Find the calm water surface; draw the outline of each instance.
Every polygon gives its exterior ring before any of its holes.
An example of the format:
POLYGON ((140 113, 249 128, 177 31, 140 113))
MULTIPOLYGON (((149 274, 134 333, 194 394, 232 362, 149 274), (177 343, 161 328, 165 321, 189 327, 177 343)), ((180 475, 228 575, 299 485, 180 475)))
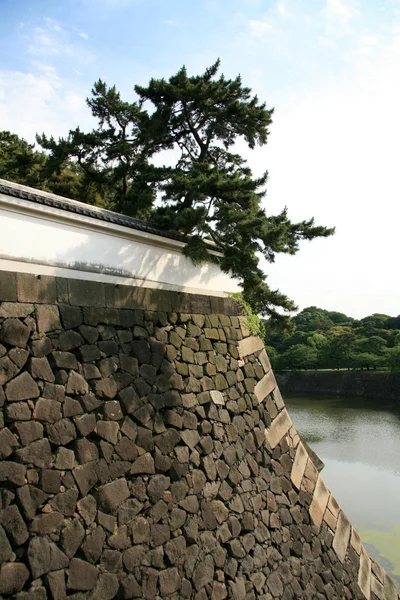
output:
POLYGON ((325 481, 346 514, 359 533, 369 554, 381 563, 400 586, 400 410, 383 409, 365 400, 333 396, 308 396, 285 394, 285 401, 294 424, 301 435, 312 447, 325 464, 322 474, 325 481))

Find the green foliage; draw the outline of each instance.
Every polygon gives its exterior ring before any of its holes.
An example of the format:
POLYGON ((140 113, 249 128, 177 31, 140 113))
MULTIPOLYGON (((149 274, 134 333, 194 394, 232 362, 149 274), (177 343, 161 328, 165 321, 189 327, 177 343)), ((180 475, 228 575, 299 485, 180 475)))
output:
POLYGON ((400 370, 400 317, 390 317, 386 315, 374 314, 358 321, 338 312, 324 310, 314 306, 306 308, 292 319, 292 330, 281 331, 271 320, 265 321, 265 342, 275 350, 275 368, 284 369, 314 368, 327 369, 366 369, 389 368, 393 370, 400 370), (310 349, 313 353, 306 354, 305 348, 310 349), (394 324, 399 324, 399 329, 394 328, 394 324))
POLYGON ((280 356, 277 362, 277 369, 286 369, 288 368, 292 370, 316 368, 315 367, 318 361, 318 355, 316 350, 311 347, 304 344, 296 344, 290 348, 280 356))
POLYGON ((229 294, 229 296, 238 302, 241 306, 246 317, 244 324, 252 335, 259 336, 263 339, 265 336, 265 326, 263 321, 260 316, 254 313, 251 306, 244 298, 243 294, 239 292, 229 294))
POLYGON ((81 200, 88 202, 89 189, 102 202, 96 201, 110 209, 139 218, 150 217, 152 205, 155 199, 154 185, 149 181, 151 177, 149 161, 152 151, 144 144, 142 132, 147 116, 137 101, 131 103, 123 101, 115 86, 109 87, 100 78, 94 85, 91 98, 86 99, 93 115, 98 121, 98 127, 89 133, 83 133, 79 127, 70 131, 67 137, 56 141, 52 136, 48 137, 44 134, 36 136, 38 143, 50 153, 45 168, 49 176, 56 171, 61 169, 72 160, 78 165, 82 173, 81 182, 81 200))
POLYGON ((209 260, 217 262, 223 271, 231 273, 240 280, 245 300, 256 313, 283 320, 282 312, 295 310, 294 302, 277 290, 271 290, 259 265, 259 255, 272 263, 277 253, 296 254, 300 241, 329 236, 334 230, 315 225, 313 219, 297 222, 290 221, 286 208, 278 215, 267 215, 262 205, 266 192, 267 171, 260 177, 254 177, 245 159, 235 152, 235 144, 242 140, 252 149, 267 143, 273 112, 244 86, 240 76, 230 80, 218 73, 220 65, 218 60, 201 75, 189 76, 184 66, 170 79, 152 79, 147 86, 135 86, 138 102, 124 102, 118 91, 101 80, 97 81, 87 102, 98 124, 92 132, 86 133, 77 128, 58 141, 43 134, 36 139, 50 153, 46 162, 47 178, 73 160, 82 171, 81 185, 82 201, 92 201, 93 196, 106 207, 140 218, 149 219, 161 228, 178 231, 190 237, 185 252, 197 264, 209 260), (219 256, 211 255, 206 248, 211 239, 220 252, 219 256), (161 161, 172 158, 172 164, 160 166, 161 161))
POLYGON ((35 187, 40 187, 42 183, 41 169, 46 160, 44 153, 35 151, 34 146, 18 136, 7 131, 0 131, 0 178, 6 179, 18 183, 35 187))
POLYGON ((392 371, 400 371, 400 345, 396 345, 396 346, 387 350, 386 353, 387 358, 389 366, 392 371))

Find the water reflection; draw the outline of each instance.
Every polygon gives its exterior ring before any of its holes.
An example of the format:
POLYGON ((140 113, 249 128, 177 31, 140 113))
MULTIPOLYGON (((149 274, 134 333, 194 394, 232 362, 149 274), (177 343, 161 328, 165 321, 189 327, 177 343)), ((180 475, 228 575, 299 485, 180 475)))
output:
POLYGON ((382 409, 381 405, 366 404, 359 399, 331 396, 312 397, 285 395, 285 399, 289 412, 298 431, 316 452, 326 465, 323 471, 323 477, 352 523, 361 535, 371 555, 377 559, 400 584, 400 410, 382 409))

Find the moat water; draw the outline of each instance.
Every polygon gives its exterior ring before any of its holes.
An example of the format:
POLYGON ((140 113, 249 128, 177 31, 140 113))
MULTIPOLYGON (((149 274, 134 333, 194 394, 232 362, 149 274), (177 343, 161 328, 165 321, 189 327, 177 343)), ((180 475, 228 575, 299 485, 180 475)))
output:
POLYGON ((378 404, 358 398, 319 395, 314 397, 301 394, 284 394, 286 405, 296 428, 325 464, 321 475, 347 516, 360 535, 369 554, 378 561, 397 582, 400 589, 400 398, 398 409, 384 409, 378 404))

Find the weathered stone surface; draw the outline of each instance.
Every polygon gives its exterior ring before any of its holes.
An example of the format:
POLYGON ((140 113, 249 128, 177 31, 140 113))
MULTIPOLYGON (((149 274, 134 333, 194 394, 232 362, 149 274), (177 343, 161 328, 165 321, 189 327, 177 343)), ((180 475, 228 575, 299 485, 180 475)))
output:
POLYGON ((6 426, 4 429, 0 430, 0 461, 6 458, 12 454, 14 450, 18 448, 19 444, 16 438, 6 426))
POLYGON ((97 583, 98 575, 98 569, 89 563, 77 558, 73 558, 68 572, 67 588, 73 590, 88 591, 93 589, 97 583))
POLYGON ((245 357, 256 352, 264 349, 264 344, 262 340, 257 336, 252 336, 245 338, 239 342, 238 347, 239 354, 241 358, 245 357))
POLYGON ((159 577, 160 593, 164 596, 168 596, 180 590, 181 584, 181 578, 177 569, 175 568, 171 568, 160 572, 159 577))
POLYGON ((27 361, 29 356, 29 352, 27 350, 20 348, 13 348, 9 351, 8 355, 11 360, 17 365, 19 369, 23 368, 27 361))
POLYGON ((94 565, 99 560, 102 553, 105 540, 105 534, 103 529, 101 526, 97 526, 92 532, 87 535, 83 544, 82 545, 82 551, 87 561, 94 565))
POLYGON ((38 331, 41 333, 56 331, 61 329, 58 307, 53 305, 36 305, 36 313, 38 325, 38 331))
POLYGON ((338 521, 334 538, 332 546, 336 553, 340 561, 343 562, 345 558, 347 550, 348 543, 350 538, 351 528, 350 524, 347 518, 342 511, 339 514, 338 521))
POLYGON ((69 352, 53 351, 51 354, 51 359, 54 364, 57 368, 64 369, 78 369, 78 363, 75 355, 69 352))
POLYGON ((56 510, 57 510, 65 516, 73 516, 75 512, 76 503, 79 495, 77 489, 70 489, 66 491, 58 494, 51 500, 49 504, 56 510))
POLYGON ((13 546, 20 546, 26 542, 29 536, 27 528, 23 519, 16 505, 14 504, 8 506, 0 512, 0 522, 6 531, 7 535, 13 546))
POLYGON ((138 458, 133 464, 130 473, 131 475, 144 474, 151 474, 155 473, 154 459, 149 453, 145 453, 138 457, 138 458))
POLYGON ((130 492, 127 483, 125 479, 119 479, 110 483, 100 487, 98 491, 99 505, 100 510, 106 513, 112 513, 130 496, 130 492))
POLYGON ((15 302, 17 299, 17 295, 16 274, 13 272, 8 272, 2 271, 0 274, 0 301, 3 302, 8 301, 15 302))
POLYGON ((118 389, 117 383, 113 377, 107 377, 109 378, 93 381, 93 390, 96 396, 101 399, 111 400, 117 395, 118 389))
POLYGON ((60 403, 54 400, 39 398, 35 405, 35 408, 33 414, 33 418, 39 421, 50 423, 54 423, 58 421, 62 418, 61 409, 60 403))
POLYGON ((5 595, 13 594, 20 591, 24 586, 29 577, 29 571, 23 563, 17 562, 4 564, 0 568, 0 594, 7 594, 5 595))
POLYGON ((48 361, 46 357, 39 358, 32 358, 30 365, 30 372, 33 378, 42 380, 50 382, 54 382, 55 377, 51 369, 48 361))
POLYGON ((47 468, 51 467, 52 463, 52 457, 51 448, 48 439, 45 438, 40 440, 33 442, 27 446, 15 452, 21 462, 26 463, 31 463, 37 467, 42 468, 47 468))
POLYGON ((29 328, 25 325, 18 319, 6 319, 2 324, 0 331, 0 341, 5 344, 12 346, 16 346, 20 348, 25 348, 27 342, 31 332, 29 328))
POLYGON ((65 554, 52 542, 45 537, 34 537, 30 539, 27 556, 33 579, 36 579, 49 572, 67 568, 69 565, 69 560, 65 554))
POLYGON ((310 515, 312 520, 317 527, 320 527, 327 504, 329 497, 329 491, 324 482, 321 476, 319 476, 316 485, 314 493, 312 502, 310 508, 310 515))
POLYGON ((18 401, 36 398, 39 396, 39 389, 36 382, 32 378, 28 372, 24 372, 11 381, 6 385, 5 390, 6 397, 8 401, 18 401))
POLYGON ((108 401, 103 404, 103 413, 105 418, 109 420, 117 421, 122 419, 123 415, 120 403, 117 401, 108 401))
POLYGON ((95 468, 95 464, 93 463, 88 463, 82 466, 76 467, 73 471, 73 475, 80 491, 82 496, 86 496, 92 487, 96 484, 98 480, 98 476, 95 468))
MULTIPOLYGON (((363 548, 360 555, 360 565, 357 582, 361 590, 366 598, 369 599, 371 590, 371 561, 363 548)), ((340 527, 344 530, 343 523, 340 523, 340 527)), ((343 550, 344 549, 340 548, 341 552, 341 556, 343 556, 343 550)))
POLYGON ((302 443, 299 443, 297 447, 295 459, 292 466, 291 475, 291 479, 294 486, 299 490, 306 466, 308 458, 308 455, 302 443))
POLYGON ((22 513, 25 519, 29 521, 34 518, 37 510, 40 507, 47 501, 48 495, 36 487, 29 485, 25 485, 17 490, 17 494, 18 502, 21 508, 22 513))
POLYGON ((46 574, 46 581, 51 594, 53 600, 66 600, 67 596, 66 595, 65 576, 65 572, 61 570, 53 572, 46 574))
POLYGON ((106 600, 110 600, 115 599, 119 588, 119 581, 117 576, 113 574, 109 573, 104 573, 100 575, 98 581, 95 588, 93 590, 91 597, 93 600, 97 599, 106 600))
POLYGON ((62 527, 64 520, 63 514, 56 512, 52 512, 50 513, 40 514, 34 518, 30 526, 30 532, 36 533, 40 535, 55 533, 62 527))
POLYGON ((209 555, 196 566, 196 567, 193 573, 193 578, 192 578, 194 586, 197 591, 205 587, 209 582, 210 584, 214 577, 214 562, 211 556, 209 555))
POLYGON ((265 430, 265 437, 268 443, 273 450, 292 426, 291 420, 285 408, 278 415, 273 421, 270 427, 265 430))
POLYGON ((69 374, 67 383, 66 388, 66 393, 73 395, 83 395, 88 393, 89 388, 87 383, 81 375, 73 370, 71 370, 69 374))
POLYGON ((20 371, 19 367, 7 356, 3 356, 5 357, 0 358, 0 385, 4 385, 15 376, 20 371))
POLYGON ((3 302, 2 302, 0 306, 0 318, 26 318, 34 312, 34 305, 29 303, 3 302))
POLYGON ((272 370, 270 370, 256 385, 254 389, 254 393, 256 396, 259 402, 262 402, 275 388, 277 384, 272 370))
POLYGON ((19 302, 30 302, 55 304, 56 300, 56 291, 55 278, 50 276, 43 276, 45 275, 36 276, 32 274, 18 273, 17 276, 17 293, 19 302))
POLYGON ((25 476, 26 474, 26 466, 10 461, 0 461, 0 482, 9 482, 18 486, 23 486, 26 482, 25 476))
POLYGON ((61 420, 53 424, 46 426, 47 435, 51 443, 61 446, 64 446, 77 438, 76 431, 73 423, 68 419, 61 419, 61 420))
POLYGON ((0 565, 6 562, 11 558, 12 554, 12 549, 6 534, 5 530, 0 525, 0 565))

